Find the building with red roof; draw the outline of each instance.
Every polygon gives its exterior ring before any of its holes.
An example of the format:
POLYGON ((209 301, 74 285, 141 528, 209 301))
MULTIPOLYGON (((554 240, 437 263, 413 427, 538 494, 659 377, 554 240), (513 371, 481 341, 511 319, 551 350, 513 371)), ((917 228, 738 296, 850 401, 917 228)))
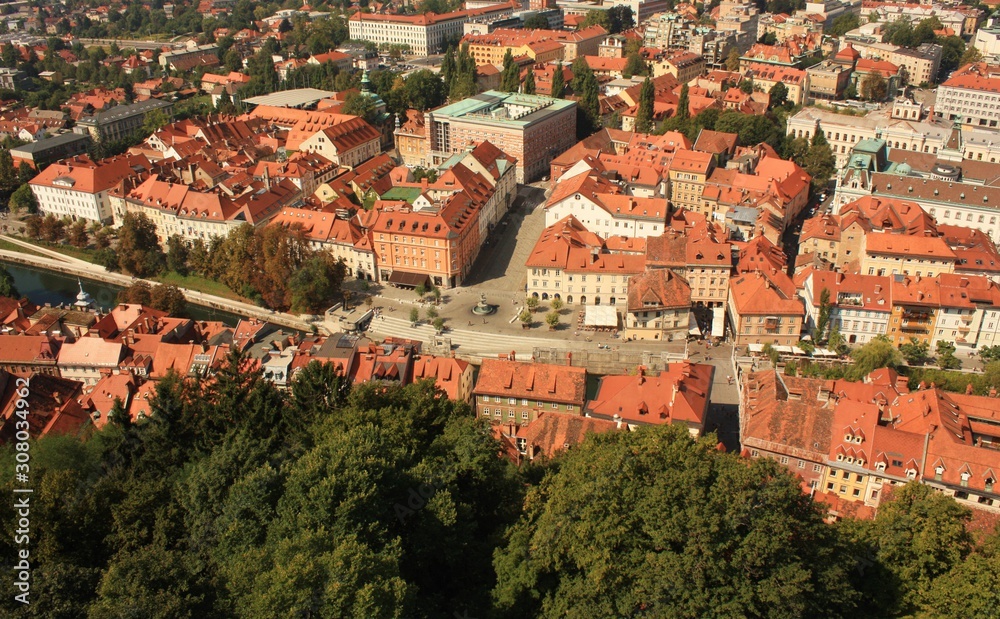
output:
POLYGON ((967 126, 997 130, 1000 125, 1000 66, 977 62, 960 67, 944 82, 939 86, 933 112, 936 118, 960 123, 967 126))
POLYGON ((52 214, 58 218, 63 217, 108 223, 112 220, 113 212, 108 194, 126 178, 149 170, 151 165, 147 157, 124 155, 96 162, 83 155, 79 156, 50 165, 29 182, 42 214, 52 214))
POLYGON ((904 382, 893 370, 878 370, 859 383, 783 376, 774 369, 747 375, 741 397, 741 440, 747 457, 774 457, 802 478, 805 488, 837 497, 834 507, 851 501, 875 510, 891 487, 914 481, 924 483, 970 507, 1000 512, 1000 497, 995 488, 1000 460, 1000 451, 992 447, 1000 441, 996 428, 999 409, 994 398, 946 393, 936 388, 908 392, 904 382))
POLYGON ((631 430, 643 425, 679 424, 684 425, 692 436, 699 438, 703 432, 710 399, 715 368, 710 365, 696 364, 686 361, 667 365, 665 369, 657 373, 647 372, 645 368, 640 366, 635 374, 621 375, 610 375, 602 377, 595 397, 587 403, 585 414, 589 417, 626 424, 631 430))
POLYGON ((542 461, 553 458, 557 454, 581 443, 590 435, 605 433, 622 429, 623 424, 596 418, 574 416, 557 413, 539 412, 536 420, 525 423, 506 423, 493 425, 493 431, 502 443, 502 455, 517 465, 537 460, 542 461))
POLYGON ((647 339, 663 341, 686 340, 689 329, 692 302, 691 288, 687 280, 668 269, 653 269, 629 278, 626 310, 624 318, 625 336, 634 339, 647 339))
POLYGON ((739 275, 730 280, 730 292, 728 302, 728 313, 732 332, 737 345, 770 343, 791 346, 798 342, 801 336, 805 313, 802 300, 796 295, 795 285, 784 271, 776 269, 761 269, 739 275))
POLYGON ((61 435, 78 436, 90 422, 89 414, 78 401, 83 389, 82 383, 47 374, 28 374, 23 377, 30 377, 28 393, 24 395, 23 383, 18 376, 0 368, 0 445, 12 442, 23 427, 19 422, 28 421, 27 431, 32 440, 45 436, 61 435), (17 405, 22 399, 26 401, 27 407, 17 405), (29 411, 22 416, 21 411, 29 411))
POLYGON ((484 359, 473 391, 477 416, 487 418, 496 423, 524 423, 536 420, 541 413, 582 415, 586 392, 586 370, 582 368, 540 363, 530 363, 492 359, 484 359))

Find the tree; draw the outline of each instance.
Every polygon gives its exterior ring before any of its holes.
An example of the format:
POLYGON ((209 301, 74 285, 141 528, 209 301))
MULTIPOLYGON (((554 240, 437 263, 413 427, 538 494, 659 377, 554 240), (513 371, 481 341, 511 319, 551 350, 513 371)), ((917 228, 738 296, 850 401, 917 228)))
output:
POLYGON ((151 291, 150 305, 155 309, 167 312, 169 316, 177 317, 181 317, 185 315, 186 311, 187 300, 179 288, 172 284, 162 285, 155 286, 151 291))
POLYGON ((547 18, 538 13, 534 13, 524 20, 523 27, 525 29, 549 29, 549 22, 547 18))
POLYGON ((549 312, 546 316, 546 322, 550 329, 554 329, 558 326, 560 319, 559 313, 554 310, 549 312))
POLYGON ((607 11, 608 19, 608 29, 610 34, 616 34, 635 27, 634 16, 631 7, 627 5, 616 5, 607 11))
POLYGON ((772 46, 777 44, 777 38, 775 32, 767 32, 758 38, 758 43, 764 45, 772 46))
POLYGON ((345 99, 341 107, 341 113, 360 117, 371 123, 375 122, 378 111, 372 98, 362 93, 356 92, 351 92, 345 99))
POLYGON ((872 71, 865 76, 861 83, 860 92, 863 99, 870 101, 884 101, 888 95, 888 83, 879 71, 872 71))
POLYGON ((42 237, 47 241, 54 243, 62 240, 65 234, 65 222, 61 219, 56 217, 50 213, 42 220, 40 229, 42 237))
POLYGON ((532 313, 526 308, 521 311, 517 319, 526 327, 530 325, 532 321, 532 313))
POLYGON ((557 312, 564 307, 564 304, 560 297, 556 297, 551 301, 550 306, 552 310, 557 312))
POLYGON ((923 600, 923 614, 917 615, 923 619, 934 617, 959 617, 964 615, 980 617, 986 617, 996 613, 996 609, 1000 607, 1000 592, 996 580, 1000 570, 1000 546, 996 532, 977 551, 967 556, 964 561, 953 566, 947 573, 935 578, 923 600))
POLYGON ((730 51, 726 60, 725 65, 727 71, 734 72, 738 71, 740 67, 740 60, 741 56, 738 47, 733 47, 730 51))
POLYGON ((870 616, 897 617, 907 616, 921 606, 935 581, 959 564, 971 550, 971 538, 966 526, 972 514, 950 497, 940 494, 929 486, 914 481, 893 491, 888 500, 883 502, 873 523, 852 523, 845 532, 846 536, 854 539, 857 555, 866 557, 868 562, 862 576, 863 590, 876 606, 870 616))
POLYGON ((17 169, 17 184, 22 185, 29 183, 36 175, 36 170, 29 165, 26 161, 21 161, 17 169))
POLYGON ((27 236, 33 239, 38 239, 41 235, 41 224, 43 220, 42 217, 36 214, 32 214, 24 219, 25 228, 25 232, 27 236))
POLYGON ((884 336, 878 336, 851 353, 854 363, 849 374, 859 379, 880 368, 898 368, 902 363, 902 356, 889 339, 884 336))
POLYGON ((929 350, 929 343, 926 341, 921 341, 912 336, 908 342, 900 345, 900 353, 909 365, 922 365, 927 361, 929 350))
POLYGON ((144 213, 126 213, 123 218, 123 222, 118 231, 119 242, 117 247, 118 265, 125 271, 139 277, 144 278, 158 274, 163 268, 165 260, 163 253, 160 247, 155 225, 144 213))
POLYGON ((941 369, 959 369, 961 366, 961 362, 955 355, 956 347, 953 342, 943 340, 939 340, 936 345, 937 359, 937 363, 941 369))
POLYGON ((443 330, 445 322, 444 319, 438 316, 433 319, 432 324, 434 328, 437 333, 441 333, 443 330))
POLYGON ((995 345, 993 346, 985 346, 979 349, 979 357, 986 363, 1000 361, 1000 345, 995 345))
MULTIPOLYGON (((644 81, 640 90, 639 103, 635 123, 635 131, 641 133, 650 133, 653 128, 654 96, 652 81, 647 77, 644 81)), ((686 83, 682 89, 682 96, 684 93, 684 89, 686 83)), ((678 114, 681 113, 680 107, 678 107, 678 114)))
POLYGON ((554 98, 562 98, 564 93, 564 77, 563 68, 561 62, 557 62, 553 68, 550 96, 554 98))
POLYGON ((414 287, 414 291, 418 299, 422 300, 426 296, 427 292, 427 288, 425 284, 421 283, 414 287))
POLYGON ((649 66, 642 58, 638 52, 638 51, 628 54, 626 64, 622 72, 623 77, 630 78, 636 75, 649 76, 649 66))
POLYGON ((75 222, 70 228, 68 236, 68 240, 71 245, 78 248, 86 248, 89 243, 89 234, 87 230, 87 221, 80 219, 75 222))
POLYGON ((428 306, 425 311, 425 315, 427 319, 432 321, 438 317, 438 313, 437 309, 433 306, 428 306))
POLYGON ((579 28, 582 29, 597 25, 602 27, 610 33, 614 34, 611 30, 609 19, 608 12, 604 11, 591 10, 586 13, 584 21, 580 24, 579 28))
POLYGON ((420 319, 420 314, 418 309, 415 307, 410 310, 409 314, 409 318, 412 325, 416 326, 420 319))
POLYGON ((121 303, 136 304, 150 306, 152 301, 152 288, 148 282, 140 280, 133 283, 128 287, 119 292, 117 300, 121 303))
POLYGON ((585 58, 581 56, 573 61, 572 70, 573 74, 572 87, 578 98, 577 129, 578 138, 583 138, 592 134, 601 126, 599 100, 599 85, 585 58))
POLYGON ((528 309, 533 312, 538 308, 540 303, 538 297, 534 296, 528 296, 526 300, 525 304, 528 309))
POLYGON ((499 89, 504 92, 517 92, 520 87, 520 67, 514 62, 512 53, 509 47, 504 55, 501 75, 501 79, 499 89))
MULTIPOLYGON (((679 96, 677 108, 677 117, 682 121, 687 120, 690 116, 689 88, 687 83, 682 84, 679 96)), ((652 90, 652 86, 650 86, 650 90, 652 90)))
POLYGON ((145 136, 151 135, 170 122, 169 118, 163 110, 158 108, 147 112, 144 119, 141 131, 145 136))
POLYGON ((536 85, 535 83, 533 66, 528 68, 523 83, 523 90, 524 94, 536 94, 536 85))
POLYGON ((16 299, 20 299, 21 296, 15 285, 13 276, 11 274, 4 265, 0 264, 0 296, 16 299))
POLYGON ((799 489, 799 482, 772 459, 740 460, 714 450, 714 441, 695 442, 679 425, 658 425, 639 432, 611 432, 594 436, 561 455, 559 465, 530 490, 521 519, 505 534, 505 545, 494 557, 497 580, 494 596, 501 611, 519 617, 607 616, 700 617, 717 615, 720 602, 767 617, 849 616, 859 599, 848 583, 850 566, 831 528, 824 524, 817 508, 799 489))
POLYGON ((317 314, 325 310, 330 303, 341 296, 342 284, 347 274, 347 266, 343 261, 335 259, 332 255, 326 252, 317 252, 296 269, 289 282, 289 289, 292 298, 291 309, 299 312, 317 314))
POLYGON ((177 273, 182 276, 186 276, 188 272, 188 266, 187 266, 189 251, 187 245, 181 236, 176 234, 168 237, 167 242, 166 265, 167 269, 177 273))
POLYGON ((776 107, 784 105, 787 103, 788 89, 783 82, 776 82, 772 87, 769 93, 772 107, 776 107))
POLYGON ((17 183, 17 171, 14 166, 12 157, 8 149, 0 149, 0 189, 5 189, 10 190, 14 189, 17 183))
MULTIPOLYGON (((815 144, 815 140, 814 143, 808 150, 803 158, 801 163, 806 172, 812 177, 812 185, 814 191, 823 191, 827 186, 836 169, 836 160, 829 146, 825 144, 815 144)), ((822 132, 817 132, 818 136, 822 132)))
POLYGON ((830 32, 831 36, 842 37, 848 32, 860 26, 860 20, 856 14, 848 12, 836 17, 833 21, 831 27, 830 32))
POLYGON ((940 78, 944 78, 961 65, 961 61, 965 54, 966 50, 966 45, 964 40, 960 36, 951 35, 953 36, 938 37, 936 42, 942 47, 942 52, 940 64, 939 75, 930 77, 934 82, 940 78))
POLYGON ((744 78, 739 84, 739 88, 743 93, 748 94, 752 94, 754 91, 754 83, 752 78, 744 78))
POLYGON ((36 213, 38 209, 38 204, 33 192, 28 184, 23 184, 10 195, 9 206, 12 212, 20 214, 29 213, 36 213))
POLYGON ((959 66, 963 66, 967 64, 978 62, 982 60, 982 53, 974 46, 967 46, 959 61, 959 66))
POLYGON ((830 334, 827 339, 827 348, 839 355, 843 355, 847 353, 849 349, 842 334, 840 332, 839 327, 835 326, 831 330, 830 334))
POLYGON ((443 58, 440 71, 440 75, 449 90, 456 70, 456 62, 455 49, 453 46, 449 46, 443 58))
POLYGON ((830 324, 830 320, 832 305, 830 301, 830 292, 828 288, 823 288, 820 293, 820 305, 816 323, 816 327, 813 335, 813 339, 816 343, 820 343, 825 340, 827 328, 830 324))

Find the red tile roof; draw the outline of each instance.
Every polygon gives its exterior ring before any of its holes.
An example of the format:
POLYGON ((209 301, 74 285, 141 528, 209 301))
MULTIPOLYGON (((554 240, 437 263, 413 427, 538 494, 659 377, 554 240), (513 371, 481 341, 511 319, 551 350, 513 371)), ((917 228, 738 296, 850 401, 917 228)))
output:
POLYGON ((616 421, 620 419, 631 424, 649 424, 682 423, 700 433, 707 413, 714 371, 714 366, 681 362, 667 365, 667 369, 656 374, 647 374, 642 367, 635 375, 609 375, 601 378, 597 394, 587 405, 587 414, 598 418, 616 421))
POLYGON ((534 401, 552 402, 582 406, 585 398, 587 371, 583 368, 537 363, 531 363, 483 359, 474 391, 475 394, 528 399, 534 401))

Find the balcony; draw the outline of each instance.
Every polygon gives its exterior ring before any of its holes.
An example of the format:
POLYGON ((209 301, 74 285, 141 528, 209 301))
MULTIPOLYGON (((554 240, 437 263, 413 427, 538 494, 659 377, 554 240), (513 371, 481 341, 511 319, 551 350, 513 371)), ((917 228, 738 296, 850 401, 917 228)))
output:
POLYGON ((902 320, 901 330, 913 332, 927 332, 930 326, 928 322, 915 320, 902 320))

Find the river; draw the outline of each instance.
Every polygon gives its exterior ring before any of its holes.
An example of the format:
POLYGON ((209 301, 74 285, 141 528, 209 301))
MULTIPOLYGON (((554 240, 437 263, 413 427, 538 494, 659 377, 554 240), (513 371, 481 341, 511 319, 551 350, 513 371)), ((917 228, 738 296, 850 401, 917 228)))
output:
MULTIPOLYGON (((7 262, 0 260, 13 277, 16 286, 21 295, 25 296, 38 305, 48 303, 55 305, 75 302, 79 287, 77 279, 68 275, 7 262)), ((83 288, 92 298, 97 306, 103 310, 107 310, 117 305, 117 295, 122 288, 106 283, 83 279, 83 288)), ((187 315, 196 320, 218 320, 229 326, 235 326, 240 317, 232 313, 188 303, 187 308, 187 315)))

